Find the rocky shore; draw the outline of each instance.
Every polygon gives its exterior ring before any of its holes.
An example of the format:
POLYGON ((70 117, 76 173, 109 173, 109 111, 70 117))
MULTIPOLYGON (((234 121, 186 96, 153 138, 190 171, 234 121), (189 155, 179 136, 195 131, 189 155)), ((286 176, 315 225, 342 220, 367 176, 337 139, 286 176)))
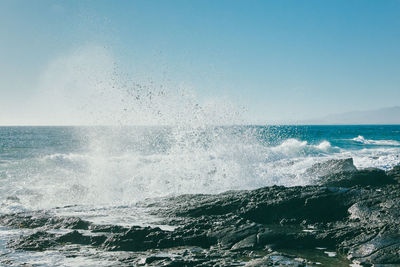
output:
POLYGON ((93 248, 96 252, 86 252, 89 256, 111 258, 120 265, 184 266, 313 266, 321 263, 326 266, 345 266, 351 263, 366 266, 385 264, 400 264, 400 165, 387 172, 373 168, 358 170, 354 167, 352 159, 328 160, 315 165, 305 173, 315 178, 315 186, 291 187, 272 186, 249 191, 232 191, 216 195, 186 195, 140 204, 148 207, 164 219, 160 224, 176 226, 174 230, 170 231, 150 227, 106 225, 99 225, 74 217, 58 217, 48 212, 37 212, 10 214, 0 216, 0 225, 9 228, 31 229, 30 232, 8 242, 7 246, 12 249, 26 251, 62 250, 66 248, 93 248), (311 251, 315 257, 303 256, 311 251))

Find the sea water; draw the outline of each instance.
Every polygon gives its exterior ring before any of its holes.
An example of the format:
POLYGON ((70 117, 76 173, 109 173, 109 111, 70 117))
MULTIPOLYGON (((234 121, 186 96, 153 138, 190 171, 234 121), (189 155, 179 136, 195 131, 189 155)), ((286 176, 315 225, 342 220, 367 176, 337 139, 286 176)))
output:
MULTIPOLYGON (((43 127, 0 127, 0 214, 43 210, 61 216, 77 216, 96 223, 107 223, 125 225, 156 225, 158 219, 139 204, 144 201, 157 201, 159 197, 174 196, 190 193, 206 193, 215 194, 230 190, 252 189, 275 185, 292 186, 313 184, 316 180, 305 171, 315 163, 334 158, 353 158, 355 166, 359 169, 373 167, 387 170, 400 163, 400 126, 386 125, 342 126, 216 126, 204 125, 195 127, 182 125, 175 126, 43 127)), ((15 230, 0 228, 0 255, 15 262, 42 263, 46 265, 62 264, 74 266, 78 263, 65 258, 61 252, 10 252, 5 245, 9 238, 17 236, 28 230, 15 230)), ((82 260, 83 265, 91 264, 82 260)))

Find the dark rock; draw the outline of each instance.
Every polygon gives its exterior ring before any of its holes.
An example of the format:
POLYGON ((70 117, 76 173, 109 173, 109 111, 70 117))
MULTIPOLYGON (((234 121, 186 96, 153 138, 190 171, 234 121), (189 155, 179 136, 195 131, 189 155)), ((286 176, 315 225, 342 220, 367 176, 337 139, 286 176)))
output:
POLYGON ((150 264, 156 261, 168 260, 170 261, 172 260, 168 257, 166 256, 162 256, 156 255, 158 256, 151 256, 144 259, 144 263, 146 264, 150 264))
MULTIPOLYGON (((380 264, 400 264, 400 184, 392 184, 393 177, 378 169, 367 169, 348 172, 340 172, 332 176, 322 178, 329 187, 323 186, 285 187, 273 186, 250 191, 233 191, 217 195, 188 195, 160 200, 159 216, 169 216, 177 226, 173 231, 167 231, 154 227, 127 227, 111 225, 96 225, 75 217, 66 218, 54 217, 45 213, 19 213, 0 216, 0 224, 10 227, 32 228, 35 232, 10 241, 8 246, 15 249, 32 250, 42 250, 59 248, 67 244, 83 246, 87 245, 102 251, 128 251, 132 258, 121 260, 128 265, 145 264, 155 266, 228 266, 246 263, 253 266, 266 265, 282 265, 286 262, 300 266, 308 264, 306 260, 299 260, 294 257, 271 253, 271 250, 290 249, 299 251, 306 248, 325 247, 342 255, 365 265, 380 264), (62 234, 48 233, 52 229, 73 229, 74 231, 62 234), (145 259, 141 264, 138 259, 145 259)), ((331 266, 343 266, 342 262, 331 266)), ((152 203, 152 210, 156 209, 156 205, 152 203)))
POLYGON ((400 183, 400 165, 398 165, 396 166, 387 172, 387 175, 395 180, 399 183, 400 183))
POLYGON ((56 239, 56 242, 61 243, 70 243, 75 244, 88 245, 91 243, 91 239, 89 236, 85 236, 78 232, 79 231, 74 230, 74 231, 68 233, 61 236, 56 239))
POLYGON ((331 174, 324 176, 320 177, 319 183, 326 186, 339 187, 366 186, 381 186, 391 184, 395 184, 396 182, 392 177, 387 175, 383 170, 375 168, 369 168, 365 169, 351 172, 342 172, 331 174))
MULTIPOLYGON (((167 234, 159 228, 141 227, 133 226, 124 232, 111 235, 105 241, 103 245, 104 249, 114 251, 120 251, 118 250, 127 251, 140 251, 145 250, 151 248, 156 248, 160 241, 166 238, 167 234)), ((172 241, 176 241, 171 239, 170 246, 165 247, 170 247, 178 245, 172 241)))
POLYGON ((388 172, 387 174, 382 170, 375 168, 370 168, 359 170, 354 166, 352 157, 345 159, 333 159, 320 163, 316 163, 310 168, 306 170, 305 175, 311 176, 317 179, 317 184, 322 185, 336 187, 368 186, 379 186, 396 183, 396 177, 400 177, 400 166, 388 172))
POLYGON ((11 240, 8 244, 9 248, 20 249, 30 251, 42 251, 55 246, 57 245, 57 243, 55 239, 55 234, 48 233, 43 231, 38 231, 30 235, 21 237, 20 238, 15 240, 11 240))
POLYGON ((353 191, 339 190, 320 187, 313 187, 293 187, 289 188, 279 187, 264 188, 253 191, 251 201, 241 213, 243 217, 253 221, 265 224, 275 224, 283 222, 299 223, 305 220, 310 223, 317 222, 326 222, 338 220, 345 218, 348 214, 347 210, 352 203, 348 200, 353 197, 353 191))
POLYGON ((222 248, 230 249, 232 246, 244 240, 248 237, 253 235, 256 236, 256 235, 262 228, 263 227, 259 224, 252 223, 250 224, 245 224, 232 228, 224 229, 220 231, 217 231, 216 234, 218 237, 218 242, 222 248))
POLYGON ((58 222, 56 227, 59 228, 76 229, 85 230, 89 229, 89 228, 91 224, 90 222, 83 220, 77 217, 72 217, 68 218, 65 218, 61 220, 58 222))
POLYGON ((19 228, 35 228, 42 227, 49 223, 49 221, 53 220, 51 217, 44 213, 37 213, 33 215, 28 213, 29 214, 23 213, 16 213, 18 214, 13 214, 1 215, 0 218, 0 224, 4 226, 7 226, 19 228))
POLYGON ((310 176, 317 177, 325 176, 330 174, 355 172, 358 169, 354 166, 353 159, 351 158, 347 158, 345 159, 331 159, 320 163, 312 164, 314 165, 310 168, 306 170, 305 174, 310 176))
POLYGON ((121 233, 126 231, 126 228, 122 226, 118 225, 91 225, 90 228, 91 232, 96 233, 100 233, 98 232, 105 233, 121 233))
POLYGON ((231 250, 234 251, 247 249, 248 250, 256 247, 257 243, 257 235, 255 234, 253 235, 251 235, 243 239, 232 246, 231 250))
POLYGON ((255 267, 258 266, 286 266, 301 267, 312 266, 317 265, 300 258, 291 255, 276 253, 271 253, 270 255, 262 257, 263 258, 252 260, 245 265, 249 267, 253 266, 255 267))
POLYGON ((44 227, 48 229, 58 229, 62 228, 67 229, 78 229, 85 230, 89 229, 91 223, 82 219, 78 217, 54 217, 49 214, 42 212, 36 213, 21 213, 2 215, 0 217, 0 224, 6 226, 21 228, 28 228, 32 229, 37 228, 44 227))

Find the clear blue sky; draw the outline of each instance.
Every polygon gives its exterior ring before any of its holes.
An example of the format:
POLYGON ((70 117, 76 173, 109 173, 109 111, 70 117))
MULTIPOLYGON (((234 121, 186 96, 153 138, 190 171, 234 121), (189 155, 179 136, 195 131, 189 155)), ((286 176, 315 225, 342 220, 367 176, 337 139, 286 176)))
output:
POLYGON ((238 105, 247 108, 249 121, 258 123, 291 119, 298 120, 353 110, 363 110, 400 105, 400 0, 375 1, 359 0, 329 1, 312 0, 242 1, 205 0, 191 1, 158 0, 132 1, 37 1, 1 0, 0 8, 0 124, 29 124, 27 112, 34 116, 36 102, 41 78, 51 62, 81 47, 102 47, 110 52, 120 67, 130 73, 142 75, 160 82, 172 81, 177 84, 184 84, 196 91, 201 98, 208 98, 226 96, 238 105))

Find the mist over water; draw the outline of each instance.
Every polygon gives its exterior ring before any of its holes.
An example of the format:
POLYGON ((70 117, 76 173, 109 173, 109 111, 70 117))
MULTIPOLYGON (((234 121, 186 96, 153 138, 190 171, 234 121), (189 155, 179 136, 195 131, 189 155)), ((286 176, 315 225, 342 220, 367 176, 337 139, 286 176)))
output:
POLYGON ((48 134, 59 135, 59 131, 43 133, 44 137, 43 152, 30 158, 10 163, 16 165, 4 176, 29 184, 29 188, 22 188, 28 193, 22 196, 30 205, 38 207, 80 203, 128 203, 150 197, 154 197, 186 193, 219 192, 229 189, 246 188, 247 180, 256 176, 252 165, 261 159, 263 147, 251 131, 219 126, 239 124, 244 122, 241 118, 241 111, 226 99, 216 99, 200 100, 193 91, 172 84, 139 79, 129 75, 120 70, 111 52, 99 46, 86 46, 51 61, 41 78, 36 102, 41 103, 38 117, 57 124, 113 125, 109 127, 101 127, 97 126, 76 128, 66 130, 77 143, 77 147, 68 152, 46 153, 46 147, 54 144, 45 142, 48 134), (131 127, 139 124, 143 127, 131 127))
POLYGON ((220 192, 224 190, 246 188, 246 179, 255 176, 252 166, 254 160, 259 160, 263 147, 251 132, 227 127, 216 127, 242 123, 241 114, 235 106, 226 99, 211 99, 200 101, 193 91, 175 85, 158 83, 151 81, 139 82, 119 71, 109 52, 99 47, 93 49, 82 49, 75 52, 68 57, 58 59, 50 65, 44 76, 43 88, 56 88, 57 94, 68 98, 72 113, 86 120, 87 125, 114 125, 110 127, 91 127, 81 128, 75 132, 78 139, 83 140, 84 154, 63 154, 47 156, 46 161, 60 160, 60 166, 79 165, 78 172, 73 172, 74 179, 66 179, 74 182, 68 185, 72 189, 66 194, 86 203, 123 203, 141 200, 145 198, 188 193, 220 192), (59 81, 53 79, 60 76, 64 77, 59 81), (130 127, 130 125, 142 125, 142 127, 130 127))
MULTIPOLYGON (((45 127, 1 128, 1 142, 7 145, 2 148, 2 157, 0 165, 2 205, 2 212, 48 208, 69 205, 129 205, 149 198, 194 193, 216 193, 232 190, 252 189, 272 185, 281 185, 290 186, 312 184, 314 177, 305 176, 305 171, 315 163, 332 158, 353 157, 357 168, 378 167, 384 169, 389 169, 400 162, 399 154, 400 147, 372 145, 367 147, 347 138, 337 140, 336 127, 302 127, 280 126, 275 127, 243 126, 174 127, 170 126, 118 126, 96 127, 45 127), (324 131, 323 140, 315 134, 324 131)), ((348 135, 369 130, 362 127, 349 131, 348 135)))
POLYGON ((84 47, 56 59, 48 67, 42 76, 38 98, 44 103, 41 114, 67 124, 93 125, 82 127, 45 127, 1 128, 0 177, 2 181, 1 193, 4 212, 15 210, 50 208, 68 205, 128 205, 149 198, 195 193, 218 193, 230 190, 252 189, 272 185, 290 186, 312 184, 315 178, 305 175, 305 171, 315 163, 331 158, 353 157, 357 167, 377 167, 388 170, 400 161, 398 157, 400 147, 398 137, 391 128, 381 129, 381 135, 375 135, 375 128, 360 127, 337 128, 333 127, 269 126, 247 126, 242 109, 226 99, 217 98, 204 100, 198 97, 195 92, 169 82, 165 83, 139 79, 120 70, 111 53, 102 47, 84 47))
MULTIPOLYGON (((42 214, 65 218, 78 217, 96 224, 160 227, 168 231, 174 228, 157 215, 157 209, 162 209, 164 197, 188 194, 215 194, 231 190, 246 190, 275 185, 292 186, 315 184, 318 178, 307 170, 316 163, 339 158, 352 158, 357 168, 375 167, 387 170, 400 163, 400 126, 268 126, 246 125, 244 109, 223 98, 203 99, 197 96, 194 90, 168 82, 141 79, 120 70, 111 53, 100 47, 84 47, 68 55, 58 58, 48 66, 42 77, 35 107, 36 116, 31 123, 43 124, 86 125, 84 126, 0 127, 0 214, 12 219, 33 213, 33 218, 42 214)), ((78 245, 78 257, 67 257, 69 251, 40 252, 11 251, 5 243, 30 230, 20 229, 0 228, 0 255, 5 255, 17 263, 37 263, 49 266, 61 265, 107 265, 110 254, 91 248, 94 257, 85 257, 84 246, 78 245)), ((64 229, 51 229, 60 233, 64 229)))
POLYGON ((44 121, 39 124, 50 125, 109 125, 120 126, 124 125, 179 126, 202 127, 208 125, 222 125, 243 124, 243 108, 235 105, 227 98, 215 97, 206 99, 195 94, 202 88, 191 89, 180 81, 172 81, 165 77, 154 77, 143 74, 140 65, 133 71, 126 71, 110 50, 98 45, 86 45, 56 58, 48 64, 40 78, 35 102, 42 104, 35 106, 43 113, 38 116, 44 121))

